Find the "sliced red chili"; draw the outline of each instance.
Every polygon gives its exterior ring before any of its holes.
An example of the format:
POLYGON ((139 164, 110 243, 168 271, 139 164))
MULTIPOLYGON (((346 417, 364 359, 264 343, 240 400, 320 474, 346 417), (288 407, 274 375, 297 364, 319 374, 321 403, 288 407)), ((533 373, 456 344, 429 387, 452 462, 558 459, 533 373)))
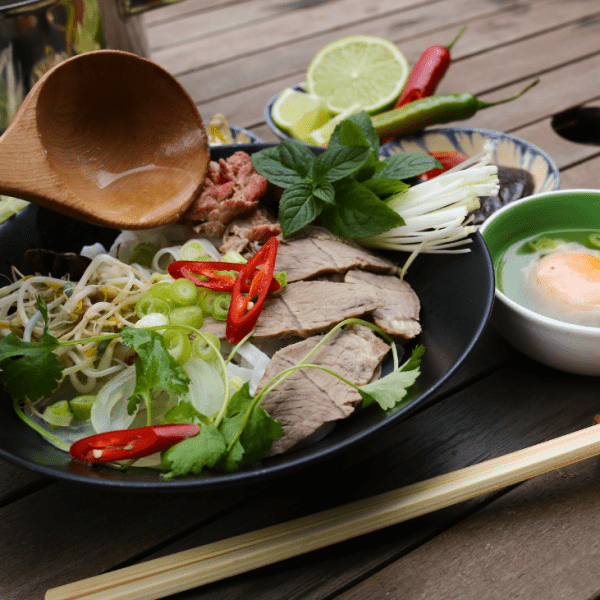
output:
POLYGON ((279 241, 272 236, 242 269, 239 273, 234 286, 226 324, 226 336, 228 341, 234 344, 242 340, 255 326, 270 288, 275 266, 279 241), (244 282, 251 278, 251 282, 248 292, 244 296, 244 282))
POLYGON ((435 168, 418 176, 419 178, 426 181, 434 178, 468 159, 468 156, 457 152, 443 151, 445 152, 434 152, 429 154, 438 160, 442 166, 441 168, 435 168))
POLYGON ((190 424, 167 424, 123 430, 111 431, 90 436, 77 441, 71 445, 70 450, 71 457, 81 462, 92 463, 102 463, 120 460, 137 459, 165 450, 182 441, 198 434, 200 429, 198 425, 190 424))
MULTIPOLYGON (((192 261, 175 261, 169 264, 168 269, 169 274, 175 279, 184 277, 191 281, 198 286, 221 292, 232 292, 237 278, 222 272, 227 271, 236 271, 238 275, 245 265, 237 263, 192 261), (199 279, 198 275, 205 278, 206 279, 199 279)), ((280 284, 276 279, 272 278, 269 289, 272 292, 281 288, 280 284)), ((242 291, 247 292, 250 288, 250 277, 244 282, 242 282, 242 291)))

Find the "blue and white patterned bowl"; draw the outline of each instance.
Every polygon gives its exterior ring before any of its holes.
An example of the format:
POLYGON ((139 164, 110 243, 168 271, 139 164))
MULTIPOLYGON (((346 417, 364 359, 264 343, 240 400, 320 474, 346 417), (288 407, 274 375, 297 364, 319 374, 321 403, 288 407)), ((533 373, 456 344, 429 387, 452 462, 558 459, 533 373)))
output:
POLYGON ((395 139, 381 146, 381 156, 386 157, 399 152, 440 152, 445 151, 458 152, 472 157, 482 151, 486 142, 491 141, 495 144, 492 162, 500 166, 525 169, 532 174, 534 181, 534 194, 557 190, 560 184, 560 174, 558 168, 550 156, 533 144, 510 134, 491 130, 467 127, 446 127, 428 129, 413 135, 408 135, 395 139))

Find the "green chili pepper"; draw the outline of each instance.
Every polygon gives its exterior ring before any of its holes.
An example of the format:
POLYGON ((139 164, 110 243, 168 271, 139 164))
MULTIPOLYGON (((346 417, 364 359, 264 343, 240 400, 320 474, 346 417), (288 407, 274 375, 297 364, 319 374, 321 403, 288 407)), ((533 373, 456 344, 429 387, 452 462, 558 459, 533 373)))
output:
POLYGON ((431 96, 416 100, 397 108, 375 115, 371 117, 374 128, 380 138, 397 137, 417 132, 428 126, 467 119, 475 115, 478 110, 516 99, 539 82, 538 78, 519 93, 506 99, 493 102, 484 102, 468 92, 431 96))

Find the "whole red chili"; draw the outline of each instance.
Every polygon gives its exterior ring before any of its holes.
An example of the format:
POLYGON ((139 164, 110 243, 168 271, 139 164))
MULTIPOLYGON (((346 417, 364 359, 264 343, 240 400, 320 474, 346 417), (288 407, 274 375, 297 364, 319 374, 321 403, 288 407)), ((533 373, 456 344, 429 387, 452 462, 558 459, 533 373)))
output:
POLYGON ((123 430, 111 431, 90 436, 77 441, 71 445, 70 450, 71 457, 81 462, 92 463, 102 463, 120 460, 138 459, 165 450, 182 441, 198 434, 200 429, 198 425, 190 424, 167 424, 123 430))
MULTIPOLYGON (((221 292, 232 292, 237 278, 223 272, 231 271, 235 271, 239 273, 245 265, 240 263, 191 261, 174 261, 168 265, 168 272, 175 279, 184 277, 191 281, 197 286, 221 292), (198 276, 205 278, 200 280, 198 276)), ((276 279, 272 278, 269 289, 272 292, 280 289, 280 284, 276 279)), ((242 282, 242 291, 247 292, 250 288, 250 280, 242 282)))
POLYGON ((277 238, 272 237, 264 245, 243 267, 236 279, 226 323, 226 337, 229 342, 234 344, 242 340, 255 326, 270 288, 276 261, 278 244, 277 238), (244 296, 243 284, 251 278, 250 288, 244 296))
POLYGON ((442 152, 436 152, 428 153, 429 155, 434 157, 441 163, 442 167, 440 168, 435 168, 420 175, 418 177, 424 181, 432 179, 463 162, 469 158, 465 155, 457 152, 444 151, 442 152))
POLYGON ((466 27, 463 27, 452 41, 447 46, 435 45, 430 47, 425 50, 413 68, 410 74, 402 93, 396 103, 395 108, 402 106, 410 102, 433 95, 439 83, 445 74, 451 62, 450 50, 463 33, 466 27))

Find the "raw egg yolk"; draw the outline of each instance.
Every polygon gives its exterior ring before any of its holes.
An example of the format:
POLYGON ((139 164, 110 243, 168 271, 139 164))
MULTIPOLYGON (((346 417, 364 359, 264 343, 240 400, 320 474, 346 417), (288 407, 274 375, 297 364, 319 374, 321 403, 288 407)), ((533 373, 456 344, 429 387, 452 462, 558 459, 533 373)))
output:
POLYGON ((535 278, 538 293, 540 293, 557 308, 569 313, 569 310, 594 310, 600 308, 600 257, 585 253, 552 253, 541 258, 537 266, 535 278))

